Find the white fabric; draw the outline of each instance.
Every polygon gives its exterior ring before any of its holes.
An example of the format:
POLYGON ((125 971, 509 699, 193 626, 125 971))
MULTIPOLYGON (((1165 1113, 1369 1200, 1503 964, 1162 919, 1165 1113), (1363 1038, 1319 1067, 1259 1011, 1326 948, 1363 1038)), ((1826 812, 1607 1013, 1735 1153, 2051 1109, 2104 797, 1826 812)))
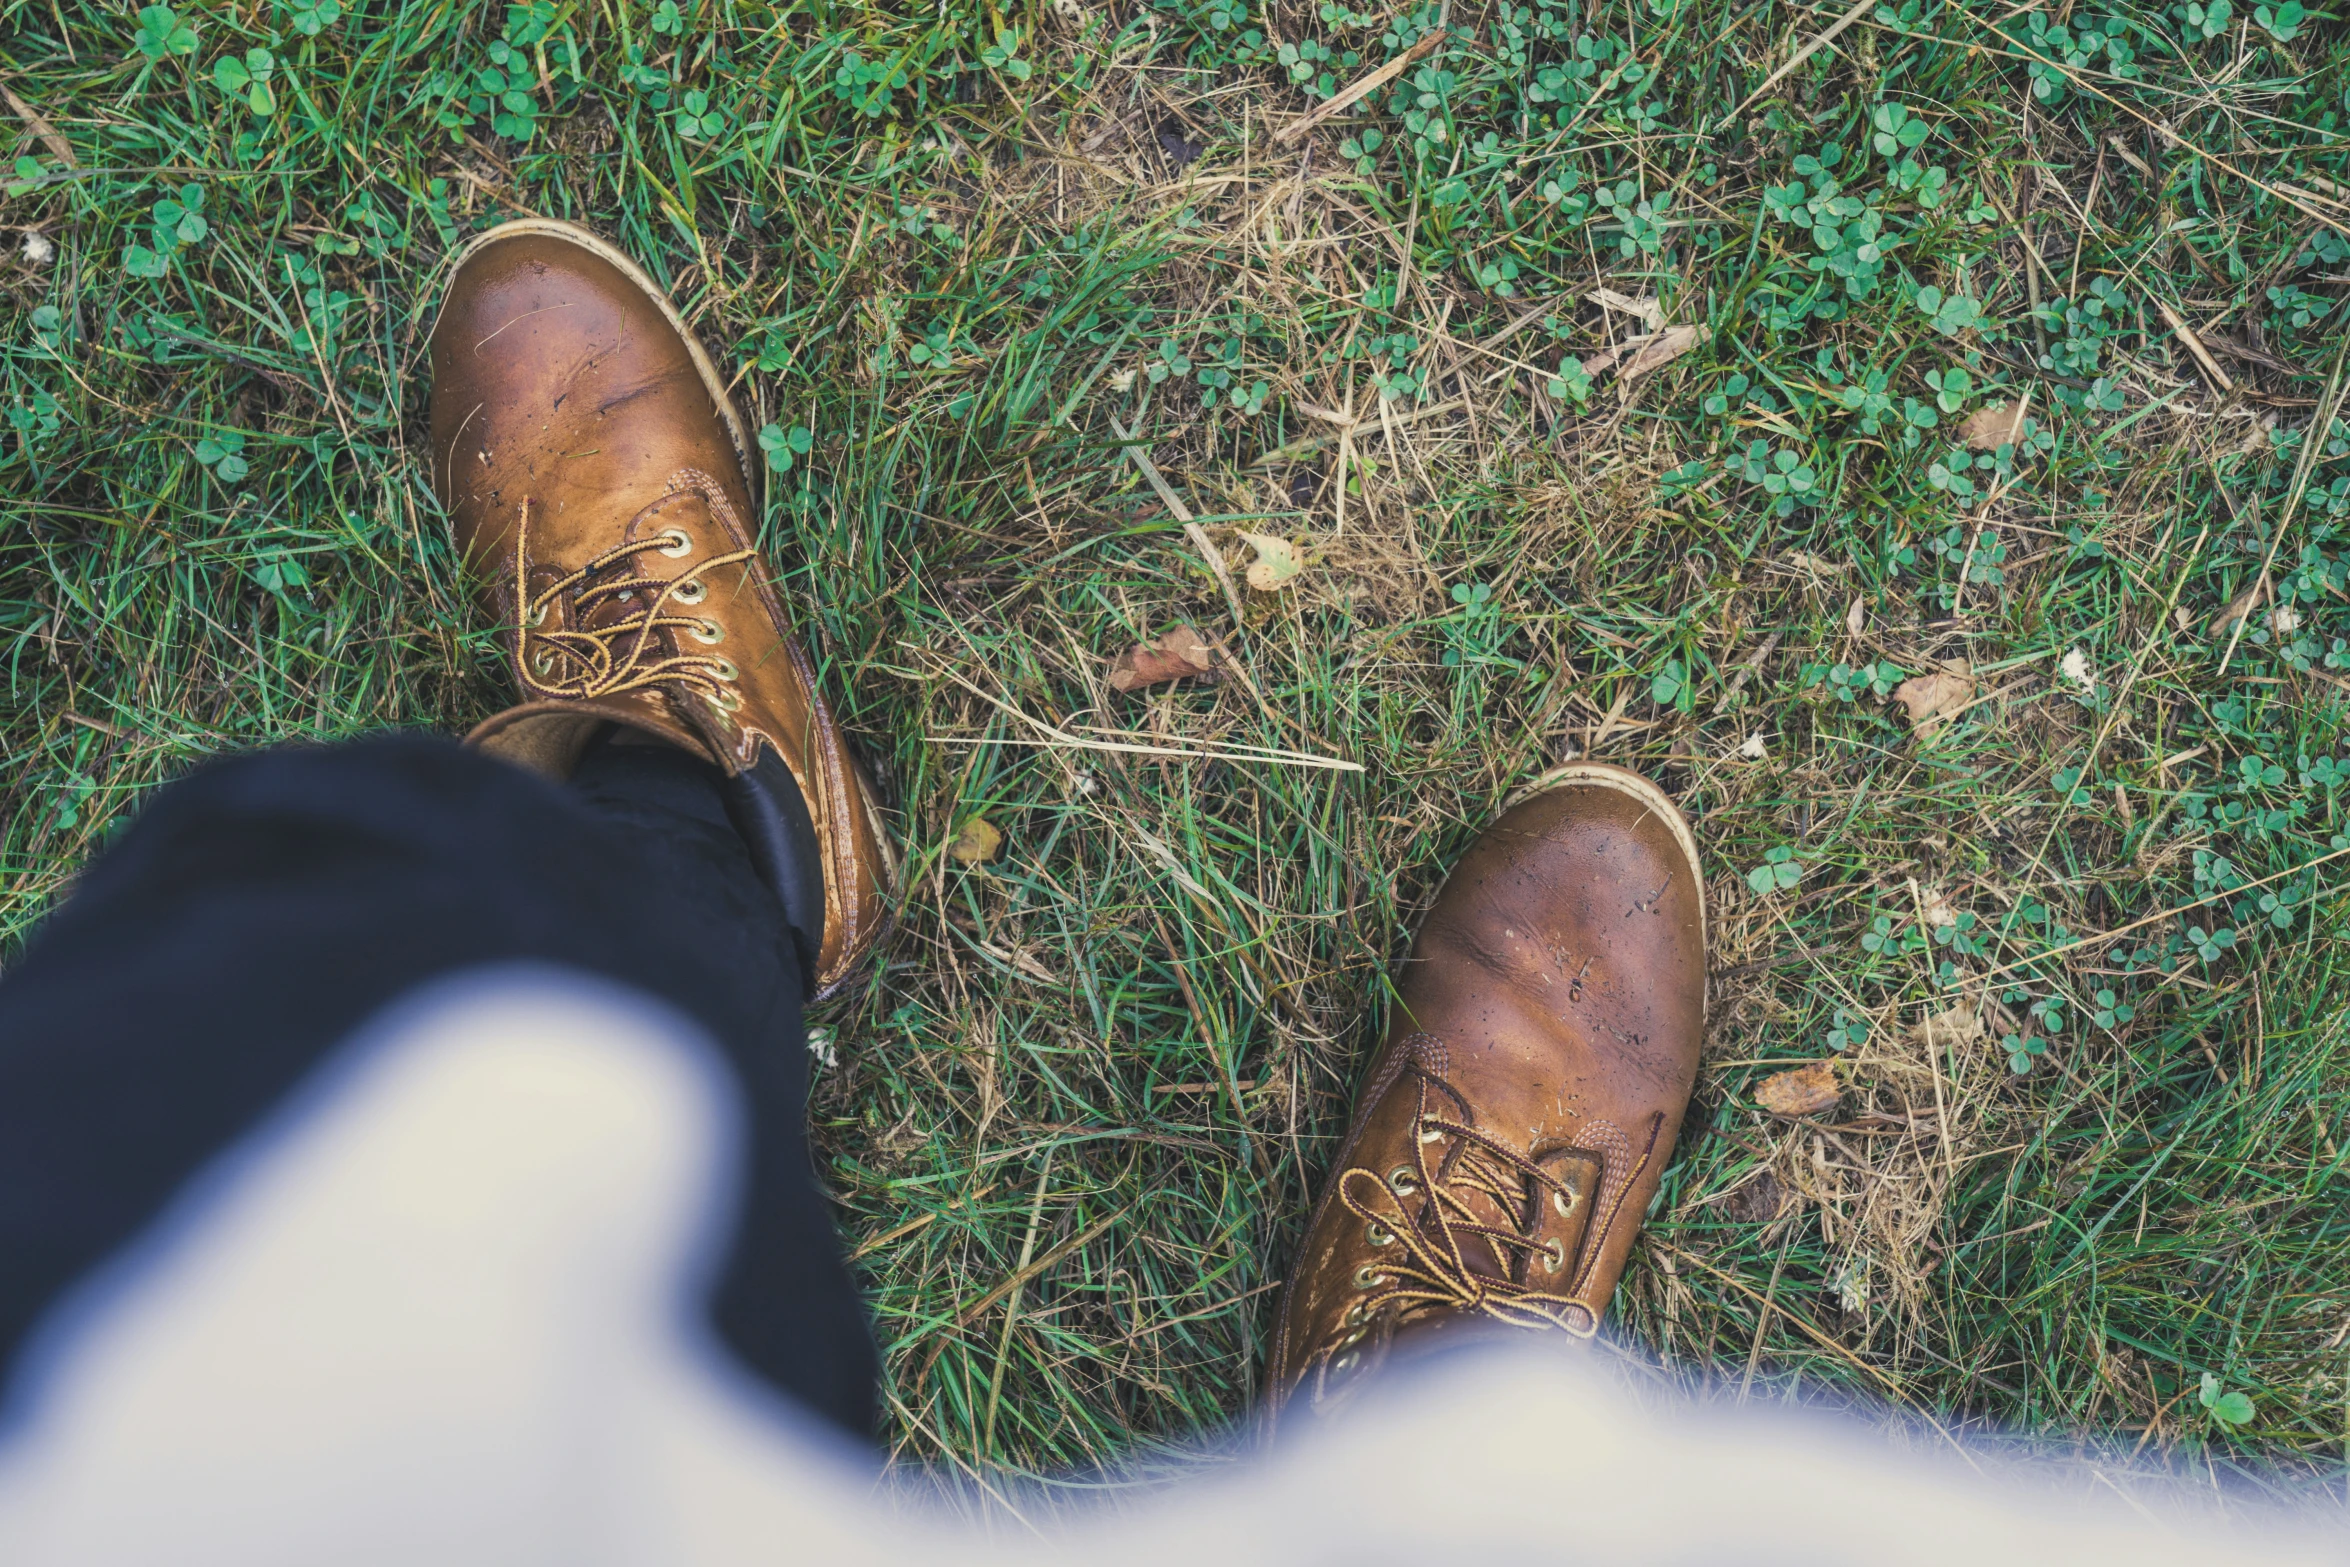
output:
POLYGON ((1979 1477, 1957 1460, 1904 1459, 1862 1429, 1719 1410, 1658 1410, 1542 1348, 1441 1363, 1272 1455, 1242 1459, 1109 1518, 1040 1512, 983 1531, 883 1496, 871 1465, 735 1371, 695 1324, 739 1144, 728 1083, 711 1045, 670 1013, 592 986, 514 975, 416 997, 372 1025, 284 1111, 205 1175, 152 1234, 59 1309, 10 1392, 0 1436, 0 1567, 385 1567, 1025 1560, 1201 1564, 1428 1561, 2120 1563, 2148 1567, 2350 1560, 2337 1538, 2272 1521, 2166 1522, 2121 1501, 1979 1477))

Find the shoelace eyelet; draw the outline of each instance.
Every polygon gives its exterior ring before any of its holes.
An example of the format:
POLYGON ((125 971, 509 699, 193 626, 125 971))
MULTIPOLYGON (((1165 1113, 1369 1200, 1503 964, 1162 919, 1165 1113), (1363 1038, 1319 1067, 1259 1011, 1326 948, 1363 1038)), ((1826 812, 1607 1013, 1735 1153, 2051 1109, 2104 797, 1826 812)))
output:
POLYGON ((724 640, 725 630, 721 623, 705 618, 698 621, 691 633, 697 641, 705 645, 715 646, 724 640))
POLYGON ((1389 1173, 1388 1184, 1393 1191, 1400 1196, 1413 1194, 1418 1188, 1415 1170, 1409 1166, 1399 1165, 1389 1173))
POLYGON ((1369 1264, 1360 1266, 1354 1276, 1355 1287, 1360 1290, 1369 1290, 1389 1281, 1389 1275, 1379 1271, 1369 1264))
MULTIPOLYGON (((1648 1117, 1646 1146, 1614 1151, 1588 1173, 1566 1175, 1479 1125, 1473 1112, 1454 1118, 1433 1105, 1462 1106, 1464 1097, 1418 1058, 1405 1063, 1418 1079, 1418 1104, 1410 1124, 1419 1141, 1451 1144, 1441 1159, 1425 1154, 1394 1167, 1383 1181, 1372 1169, 1349 1169, 1333 1190, 1354 1219, 1362 1223, 1366 1246, 1406 1245, 1381 1292, 1360 1297, 1366 1308, 1427 1300, 1514 1314, 1518 1306, 1576 1336, 1587 1337, 1597 1329, 1598 1311, 1570 1293, 1610 1245, 1610 1232, 1624 1205, 1602 1212, 1600 1195, 1632 1189, 1652 1164, 1665 1119, 1661 1111, 1648 1117), (1538 1187, 1549 1190, 1557 1214, 1589 1217, 1589 1229, 1581 1235, 1541 1233, 1538 1187), (1425 1197, 1397 1204, 1396 1178, 1409 1173, 1425 1197), (1477 1266, 1470 1249, 1489 1244, 1500 1270, 1477 1266)), ((1361 1286, 1376 1266, 1357 1256, 1356 1283, 1361 1286)))
POLYGON ((700 493, 717 520, 716 551, 672 579, 648 578, 644 557, 652 552, 675 559, 697 552, 697 540, 687 529, 671 525, 643 538, 633 522, 626 538, 576 564, 572 570, 528 597, 532 498, 522 497, 513 534, 515 610, 513 628, 517 673, 540 696, 589 700, 620 692, 666 687, 704 699, 728 714, 744 705, 731 684, 740 677, 731 662, 702 656, 677 656, 676 632, 707 630, 712 637, 724 635, 714 622, 661 613, 670 603, 697 604, 707 595, 699 576, 715 568, 751 562, 756 554, 749 546, 726 551, 723 544, 743 533, 724 494, 702 475, 680 474, 670 490, 700 493), (530 640, 549 606, 564 608, 566 593, 621 606, 618 613, 596 615, 598 624, 530 640))

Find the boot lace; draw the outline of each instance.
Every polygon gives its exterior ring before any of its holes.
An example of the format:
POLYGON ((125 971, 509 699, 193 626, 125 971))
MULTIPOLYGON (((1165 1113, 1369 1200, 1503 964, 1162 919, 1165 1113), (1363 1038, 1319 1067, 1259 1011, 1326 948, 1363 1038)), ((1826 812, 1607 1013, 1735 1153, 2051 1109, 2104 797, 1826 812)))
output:
POLYGON ((730 710, 740 703, 731 688, 738 672, 730 660, 716 654, 676 650, 671 632, 714 646, 722 632, 715 622, 687 611, 708 595, 702 578, 713 570, 752 559, 749 548, 708 557, 669 579, 641 575, 624 564, 650 551, 681 555, 692 540, 680 529, 605 549, 535 594, 525 593, 530 504, 526 497, 515 533, 516 649, 521 681, 532 695, 549 698, 594 698, 667 687, 695 692, 730 710), (566 593, 573 593, 571 627, 548 629, 552 606, 566 593), (594 626, 584 625, 601 608, 622 605, 629 607, 594 626))
POLYGON ((1363 1323, 1383 1309, 1395 1306, 1399 1322, 1433 1309, 1478 1311, 1514 1325, 1558 1327, 1584 1337, 1596 1331, 1600 1311, 1586 1293, 1628 1193, 1653 1156, 1664 1116, 1653 1116, 1638 1152, 1612 1123, 1589 1125, 1585 1135, 1600 1145, 1569 1150, 1598 1168, 1598 1179, 1586 1190, 1479 1128, 1466 1098, 1419 1057, 1427 1052, 1407 1049, 1402 1071, 1416 1079, 1411 1162, 1383 1176, 1369 1168, 1350 1168, 1342 1174, 1337 1192, 1346 1209, 1365 1222, 1375 1245, 1400 1245, 1401 1255, 1365 1270, 1368 1293, 1349 1314, 1350 1323, 1363 1323), (1565 1218, 1585 1200, 1597 1204, 1573 1257, 1557 1236, 1542 1238, 1546 1208, 1565 1218), (1418 1212, 1407 1211, 1406 1200, 1418 1197, 1418 1212))

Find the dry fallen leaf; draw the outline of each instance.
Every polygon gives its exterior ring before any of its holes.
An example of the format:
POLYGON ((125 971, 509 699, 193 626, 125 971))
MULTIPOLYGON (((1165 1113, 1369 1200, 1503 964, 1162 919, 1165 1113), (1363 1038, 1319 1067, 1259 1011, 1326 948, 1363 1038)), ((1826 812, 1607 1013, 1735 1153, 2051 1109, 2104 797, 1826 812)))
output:
POLYGON ((1276 536, 1242 532, 1239 536, 1256 550, 1258 558, 1247 567, 1246 576, 1249 586, 1260 591, 1277 591, 1298 575, 1304 567, 1296 548, 1289 540, 1276 536))
POLYGON ((1948 900, 1947 894, 1939 885, 1925 889, 1922 895, 1924 921, 1930 927, 1938 928, 1955 925, 1958 913, 1948 900))
POLYGON ((1002 831, 982 817, 972 817, 964 822, 948 850, 952 857, 963 864, 974 865, 985 863, 995 856, 1004 841, 1002 831))
POLYGON ((2227 633, 2236 623, 2248 620, 2256 606, 2267 594, 2270 585, 2265 573, 2248 589, 2217 614, 2211 622, 2212 634, 2227 633))
POLYGON ((1792 1069, 1778 1072, 1765 1079, 1756 1090, 1756 1099, 1763 1109, 1775 1115, 1797 1117, 1815 1114, 1833 1108, 1842 1096, 1832 1061, 1820 1060, 1792 1069))
POLYGON ((2281 636, 2290 635, 2298 631, 2302 624, 2302 618, 2291 605, 2279 605, 2272 610, 2269 617, 2270 630, 2281 636))
POLYGON ((1945 1011, 1914 1024, 1909 1034, 1912 1040, 1930 1051, 1941 1051, 1972 1043, 1985 1036, 1982 1019, 1974 1006, 1962 1000, 1945 1011))
POLYGON ((1647 374, 1685 353, 1709 336, 1709 329, 1699 325, 1682 325, 1634 336, 1581 360, 1581 367, 1586 375, 1596 377, 1622 361, 1621 378, 1628 382, 1647 374))
POLYGON ((1591 296, 1592 301, 1609 310, 1633 316, 1641 320, 1648 332, 1653 333, 1662 329, 1663 313, 1660 301, 1654 295, 1629 296, 1608 288, 1602 287, 1594 290, 1591 296))
POLYGON ((1846 613, 1844 622, 1848 635, 1856 639, 1863 635, 1865 627, 1865 603, 1863 597, 1855 596, 1851 602, 1846 613))
POLYGON ((1928 732, 1945 721, 1946 716, 1965 706, 1974 696, 1975 683, 1964 661, 1956 661, 1956 668, 1929 672, 1906 680, 1896 687, 1892 697, 1905 707, 1913 731, 1928 732))
POLYGON ((1665 329, 1648 337, 1622 368, 1619 376, 1627 382, 1639 379, 1695 348, 1709 336, 1709 329, 1703 325, 1685 324, 1665 329))
POLYGON ((1597 377, 1646 340, 1643 335, 1605 349, 1580 361, 1581 368, 1587 376, 1597 377))
POLYGON ((1960 438, 1967 447, 1979 451, 1991 451, 2003 445, 2014 444, 2022 438, 2026 400, 2018 398, 1985 407, 1968 416, 1960 425, 1960 438))
POLYGON ((1213 651, 1193 626, 1180 623, 1149 643, 1140 644, 1121 655, 1112 663, 1106 682, 1114 689, 1127 693, 1145 686, 1192 677, 1209 672, 1213 666, 1213 651))
POLYGON ((1762 731, 1758 730, 1749 734, 1734 753, 1742 759, 1762 761, 1768 755, 1765 737, 1762 731))

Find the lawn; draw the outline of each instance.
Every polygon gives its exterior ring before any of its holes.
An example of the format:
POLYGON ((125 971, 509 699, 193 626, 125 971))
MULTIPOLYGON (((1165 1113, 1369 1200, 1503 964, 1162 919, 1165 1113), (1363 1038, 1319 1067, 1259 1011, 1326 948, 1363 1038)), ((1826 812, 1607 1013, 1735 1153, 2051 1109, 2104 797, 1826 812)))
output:
POLYGON ((173 8, 4 0, 0 60, 14 145, 0 228, 0 614, 7 790, 0 934, 10 951, 144 794, 209 754, 400 726, 460 728, 505 700, 490 638, 471 620, 421 454, 423 341, 446 258, 467 233, 520 213, 574 217, 623 243, 676 292, 764 435, 767 530, 833 694, 892 800, 908 864, 902 926, 869 984, 816 1018, 822 1171, 873 1294, 895 1453, 967 1474, 1120 1473, 1251 1401, 1281 1280, 1418 910, 1507 792, 1561 758, 1592 754, 1660 778, 1696 824, 1714 902, 1712 1020, 1696 1107, 1615 1307, 1627 1353, 1771 1399, 1805 1384, 2285 1491, 2350 1483, 2350 957, 2340 933, 2350 879, 2350 423, 2338 420, 2350 332, 2350 36, 2304 5, 1646 0, 1373 8, 1236 0, 988 5, 258 0, 173 8), (1113 660, 1188 625, 1205 673, 1121 691, 1113 660))

